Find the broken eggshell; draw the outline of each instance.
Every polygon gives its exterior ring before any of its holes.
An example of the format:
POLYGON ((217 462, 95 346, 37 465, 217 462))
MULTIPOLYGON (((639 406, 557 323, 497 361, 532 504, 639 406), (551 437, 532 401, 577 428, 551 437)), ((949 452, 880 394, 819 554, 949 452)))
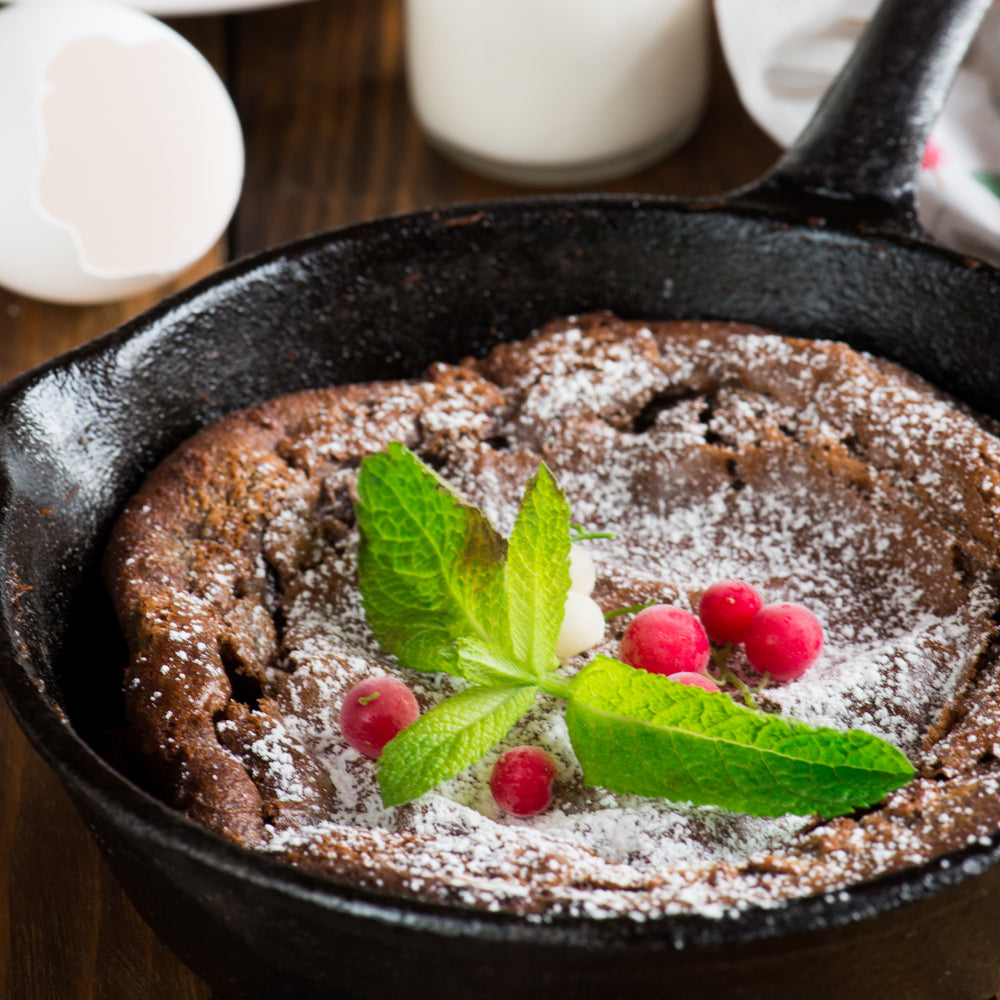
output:
POLYGON ((0 120, 4 125, 4 154, 0 161, 0 285, 25 295, 56 302, 80 304, 126 297, 165 283, 203 256, 224 232, 237 203, 243 181, 244 147, 238 118, 225 86, 203 56, 178 34, 145 13, 99 0, 23 0, 0 10, 0 120))

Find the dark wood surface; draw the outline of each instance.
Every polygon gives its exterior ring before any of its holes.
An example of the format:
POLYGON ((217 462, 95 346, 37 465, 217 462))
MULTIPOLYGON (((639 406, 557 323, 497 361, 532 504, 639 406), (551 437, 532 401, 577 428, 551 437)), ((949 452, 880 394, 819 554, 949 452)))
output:
MULTIPOLYGON (((313 0, 307 3, 250 13, 169 20, 213 62, 233 94, 246 139, 247 169, 243 196, 226 239, 170 287, 119 303, 82 308, 48 305, 0 290, 0 382, 106 331, 228 260, 316 231, 382 215, 432 205, 520 194, 525 191, 480 178, 452 164, 427 147, 410 113, 401 72, 402 25, 398 0, 313 0)), ((7 1000, 208 1000, 208 988, 160 944, 126 899, 55 778, 30 747, 0 699, 0 985, 7 1000)), ((651 169, 602 188, 608 190, 693 196, 720 193, 755 178, 773 162, 779 151, 745 115, 716 48, 710 104, 703 125, 684 148, 651 169)))

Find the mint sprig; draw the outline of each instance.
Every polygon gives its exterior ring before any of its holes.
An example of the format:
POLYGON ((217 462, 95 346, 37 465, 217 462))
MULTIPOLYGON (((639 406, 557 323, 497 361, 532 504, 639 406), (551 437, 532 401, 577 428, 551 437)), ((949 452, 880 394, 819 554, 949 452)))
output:
POLYGON ((570 564, 569 505, 544 463, 527 485, 521 507, 514 524, 507 556, 505 576, 511 651, 516 659, 526 664, 540 678, 559 666, 555 650, 564 613, 566 596, 570 586, 570 564))
POLYGON ((913 768, 898 749, 863 730, 838 731, 748 709, 719 694, 679 684, 600 655, 571 681, 566 721, 587 784, 602 786, 612 791, 716 805, 753 815, 806 814, 840 815, 872 803, 913 776, 913 768))
POLYGON ((362 461, 358 479, 359 583, 369 625, 381 645, 405 668, 449 672, 471 685, 428 711, 388 744, 379 762, 378 777, 385 805, 397 805, 416 798, 469 767, 500 742, 543 692, 567 699, 566 722, 586 782, 618 792, 715 805, 764 817, 785 814, 836 816, 873 804, 911 778, 915 771, 900 750, 864 731, 819 728, 738 705, 727 696, 683 685, 600 656, 570 680, 559 675, 555 648, 569 585, 570 514, 566 500, 544 463, 527 483, 509 543, 501 537, 486 516, 400 443, 362 461))
POLYGON ((459 660, 458 638, 467 637, 502 644, 509 628, 504 568, 507 544, 479 509, 465 502, 449 485, 401 444, 391 443, 387 451, 365 458, 359 475, 356 511, 362 539, 359 549, 359 583, 369 625, 381 645, 407 667, 425 671, 445 671, 464 678, 468 674, 459 660))
POLYGON ((538 689, 533 686, 499 687, 473 686, 456 694, 422 715, 387 744, 380 759, 378 774, 384 805, 390 806, 403 804, 458 774, 479 760, 489 748, 498 743, 534 703, 538 689))

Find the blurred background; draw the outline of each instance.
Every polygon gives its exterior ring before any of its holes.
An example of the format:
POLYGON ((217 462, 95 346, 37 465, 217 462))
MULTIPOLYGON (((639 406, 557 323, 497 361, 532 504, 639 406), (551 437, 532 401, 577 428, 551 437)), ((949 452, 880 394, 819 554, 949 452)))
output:
MULTIPOLYGON (((533 189, 492 181, 458 167, 429 146, 409 107, 403 71, 403 21, 401 0, 311 0, 305 3, 224 15, 162 18, 207 57, 229 90, 241 122, 246 146, 246 171, 242 196, 224 241, 169 286, 179 288, 224 262, 305 234, 377 216, 438 204, 528 193, 533 189)), ((756 177, 778 156, 778 149, 750 120, 739 103, 713 35, 711 87, 706 115, 686 147, 650 168, 609 183, 587 185, 588 190, 661 193, 686 197, 715 194, 756 177)), ((0 361, 7 376, 107 330, 160 298, 169 288, 118 303, 67 312, 0 289, 0 361), (31 348, 17 360, 9 353, 15 341, 31 348)))

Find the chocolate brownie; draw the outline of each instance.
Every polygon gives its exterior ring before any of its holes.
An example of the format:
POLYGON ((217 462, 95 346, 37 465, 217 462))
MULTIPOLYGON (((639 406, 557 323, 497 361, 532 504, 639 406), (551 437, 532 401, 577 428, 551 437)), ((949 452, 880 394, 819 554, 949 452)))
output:
MULTIPOLYGON (((499 345, 486 359, 434 365, 424 379, 343 386, 282 397, 225 418, 194 436, 155 470, 121 516, 106 554, 106 578, 131 652, 124 683, 129 730, 143 780, 185 815, 241 844, 349 882, 472 907, 525 913, 647 916, 680 911, 714 915, 843 887, 928 861, 1000 827, 998 579, 1000 567, 1000 442, 992 425, 906 371, 836 343, 790 339, 742 324, 698 322, 634 322, 593 314, 556 321, 523 341, 499 345), (336 722, 343 693, 367 675, 403 676, 425 709, 462 684, 449 676, 407 673, 381 652, 366 628, 355 576, 357 536, 351 498, 360 459, 398 439, 420 454, 508 533, 525 480, 544 459, 569 497, 574 521, 615 537, 590 543, 599 574, 594 597, 605 610, 655 600, 692 608, 711 581, 730 576, 752 580, 769 598, 806 603, 826 626, 822 659, 803 678, 764 690, 765 707, 817 724, 869 730, 905 751, 918 776, 874 808, 828 822, 815 817, 754 818, 711 807, 617 795, 583 786, 556 702, 543 698, 500 747, 468 772, 405 807, 382 807, 372 762, 345 745, 336 722), (537 817, 517 820, 496 810, 488 793, 488 770, 503 747, 528 742, 548 747, 559 767, 555 805, 537 817)), ((622 628, 617 618, 596 651, 615 655, 622 628)))

